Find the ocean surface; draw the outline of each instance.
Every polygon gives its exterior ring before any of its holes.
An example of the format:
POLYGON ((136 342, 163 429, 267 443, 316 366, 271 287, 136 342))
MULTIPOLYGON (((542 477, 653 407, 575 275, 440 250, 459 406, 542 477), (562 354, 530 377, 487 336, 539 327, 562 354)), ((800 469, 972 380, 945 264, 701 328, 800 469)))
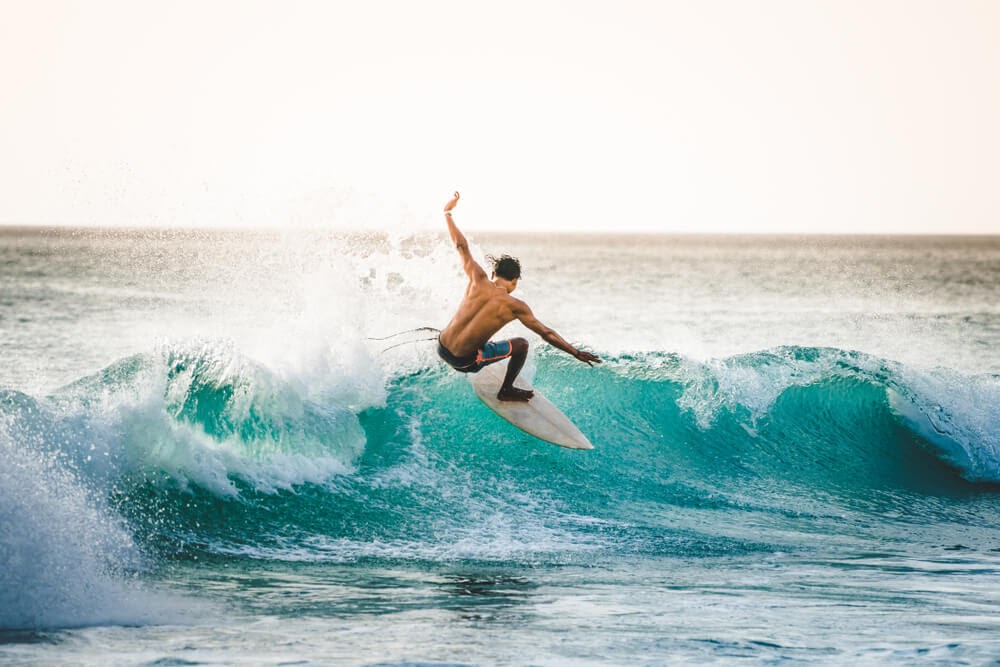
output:
POLYGON ((502 332, 533 342, 525 376, 575 421, 597 448, 585 453, 536 441, 500 419, 475 398, 467 379, 441 365, 425 332, 395 333, 446 324, 465 286, 457 256, 443 234, 147 231, 0 228, 0 664, 127 665, 309 664, 386 665, 1000 664, 1000 238, 470 235, 477 256, 507 252, 521 257, 525 272, 517 293, 543 322, 606 360, 593 369, 547 346, 515 323, 502 332))

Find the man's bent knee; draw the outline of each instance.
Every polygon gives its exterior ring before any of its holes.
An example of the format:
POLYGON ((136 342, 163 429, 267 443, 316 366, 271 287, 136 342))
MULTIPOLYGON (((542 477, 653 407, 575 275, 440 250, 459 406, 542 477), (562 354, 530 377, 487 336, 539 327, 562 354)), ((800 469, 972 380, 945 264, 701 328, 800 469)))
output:
POLYGON ((510 339, 512 350, 512 354, 522 354, 527 352, 529 345, 527 340, 523 338, 518 337, 510 339))

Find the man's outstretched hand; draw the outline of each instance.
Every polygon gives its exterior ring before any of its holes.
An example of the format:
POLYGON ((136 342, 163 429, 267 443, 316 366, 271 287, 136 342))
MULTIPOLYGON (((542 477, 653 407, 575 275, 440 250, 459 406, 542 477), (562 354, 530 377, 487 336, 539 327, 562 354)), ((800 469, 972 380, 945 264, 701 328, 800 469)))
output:
POLYGON ((444 208, 444 212, 448 212, 455 208, 460 198, 460 194, 456 191, 452 199, 446 204, 444 208))
POLYGON ((592 367, 594 363, 601 364, 602 360, 592 353, 582 350, 577 350, 573 356, 578 360, 587 364, 592 367))

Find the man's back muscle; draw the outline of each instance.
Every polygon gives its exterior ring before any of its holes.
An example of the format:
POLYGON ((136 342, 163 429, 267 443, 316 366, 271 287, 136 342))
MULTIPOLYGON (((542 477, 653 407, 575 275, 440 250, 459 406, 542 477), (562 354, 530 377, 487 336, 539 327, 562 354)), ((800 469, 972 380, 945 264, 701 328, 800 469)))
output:
POLYGON ((465 356, 474 354, 503 326, 514 319, 511 309, 513 298, 504 289, 497 286, 487 279, 470 281, 456 314, 442 332, 440 338, 443 345, 456 356, 465 356))

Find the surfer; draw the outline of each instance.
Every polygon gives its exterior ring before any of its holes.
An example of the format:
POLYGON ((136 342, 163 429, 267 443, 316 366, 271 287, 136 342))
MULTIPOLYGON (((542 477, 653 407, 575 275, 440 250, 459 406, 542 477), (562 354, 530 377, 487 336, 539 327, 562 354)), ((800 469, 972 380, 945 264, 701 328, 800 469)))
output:
POLYGON ((518 337, 502 341, 490 341, 490 337, 510 321, 518 320, 548 343, 590 366, 601 361, 597 356, 572 346, 553 330, 539 321, 525 302, 511 296, 520 279, 520 262, 507 254, 497 258, 488 257, 493 263, 493 270, 489 278, 484 270, 472 257, 466 239, 454 222, 452 212, 461 197, 456 191, 454 197, 443 207, 451 238, 462 260, 464 270, 469 279, 462 301, 456 313, 438 337, 438 355, 458 372, 474 373, 488 365, 509 357, 510 361, 505 377, 497 396, 502 401, 526 401, 531 399, 533 392, 514 387, 513 382, 524 365, 528 349, 528 340, 518 337))

